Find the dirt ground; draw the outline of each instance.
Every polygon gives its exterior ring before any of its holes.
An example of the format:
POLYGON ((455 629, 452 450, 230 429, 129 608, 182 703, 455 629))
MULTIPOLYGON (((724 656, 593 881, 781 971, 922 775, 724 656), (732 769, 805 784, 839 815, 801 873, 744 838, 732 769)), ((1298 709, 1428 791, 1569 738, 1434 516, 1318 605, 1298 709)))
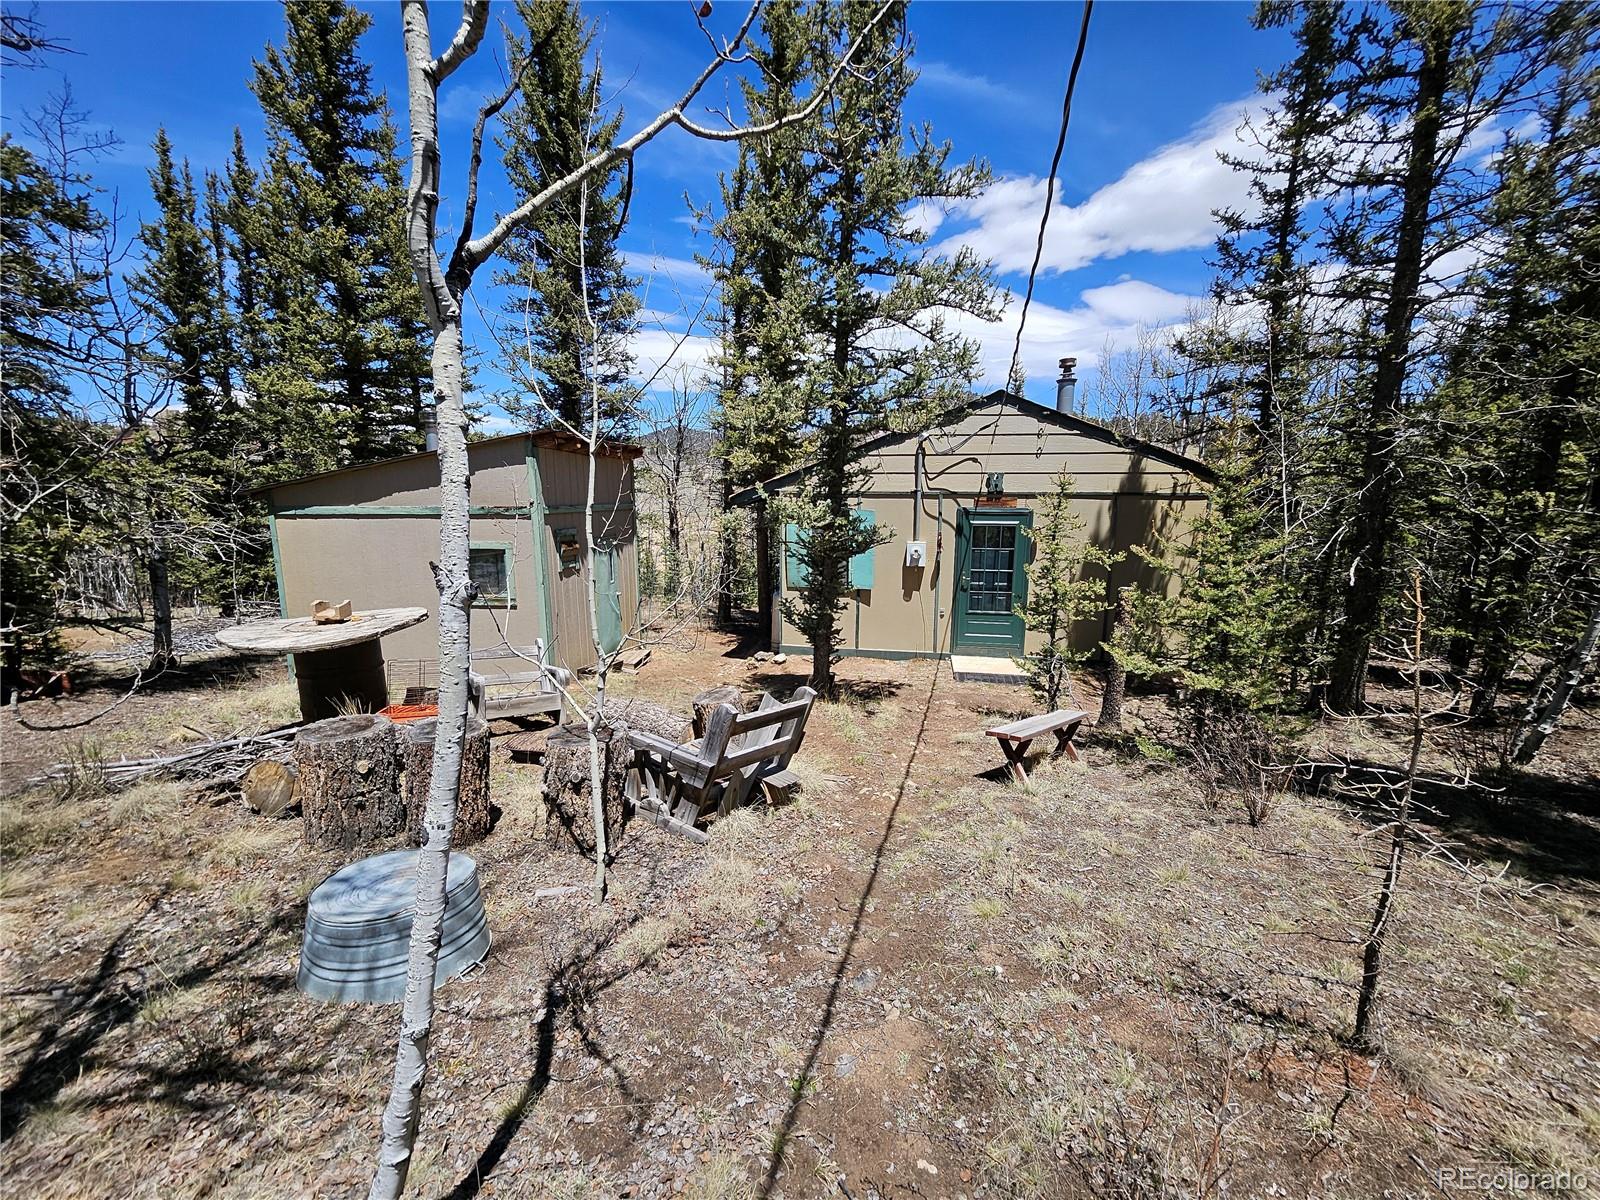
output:
MULTIPOLYGON (((796 767, 806 786, 799 803, 726 817, 703 848, 638 822, 626 829, 605 907, 580 896, 535 900, 536 888, 585 880, 589 864, 546 846, 538 770, 495 748, 496 829, 476 848, 495 944, 483 968, 442 988, 412 1194, 429 1197, 733 1197, 1432 1196, 1475 1193, 1486 1179, 1531 1196, 1600 1188, 1600 783, 1596 713, 1581 711, 1553 749, 1551 773, 1441 818, 1431 833, 1483 868, 1469 878, 1437 856, 1410 864, 1381 1011, 1381 1054, 1348 1050, 1358 936, 1370 914, 1376 847, 1363 814, 1315 797, 1288 797, 1259 829, 1231 802, 1212 807, 1157 740, 1086 738, 1086 767, 1041 763, 1027 789, 1003 781, 987 723, 1032 709, 1024 688, 953 682, 946 665, 845 660, 846 700, 817 707, 796 767)), ((397 1007, 322 1005, 294 990, 306 895, 343 860, 302 847, 298 819, 264 820, 235 800, 157 783, 107 797, 84 776, 73 786, 17 790, 45 762, 121 754, 292 718, 295 698, 281 670, 205 662, 86 730, 36 735, 5 720, 0 1035, 4 1056, 0 1188, 14 1196, 348 1196, 364 1190, 392 1062, 397 1007)), ((678 707, 712 683, 789 694, 810 664, 753 665, 728 638, 709 634, 693 649, 663 650, 618 688, 678 707)), ((29 721, 56 724, 115 696, 108 692, 22 706, 29 721)), ((1390 749, 1374 729, 1328 730, 1343 750, 1379 758, 1390 749)))

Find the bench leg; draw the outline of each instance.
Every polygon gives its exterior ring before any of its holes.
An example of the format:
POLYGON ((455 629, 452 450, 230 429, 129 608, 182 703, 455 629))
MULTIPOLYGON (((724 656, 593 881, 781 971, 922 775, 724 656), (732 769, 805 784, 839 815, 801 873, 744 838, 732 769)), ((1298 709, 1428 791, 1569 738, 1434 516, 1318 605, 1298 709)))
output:
POLYGON ((1014 742, 1002 740, 1000 744, 1009 766, 1012 778, 1016 783, 1026 786, 1029 781, 1024 762, 1031 741, 1014 742))
POLYGON ((1065 756, 1070 762, 1081 764, 1082 760, 1072 740, 1077 730, 1077 726, 1075 725, 1064 731, 1056 731, 1057 743, 1054 756, 1065 756))

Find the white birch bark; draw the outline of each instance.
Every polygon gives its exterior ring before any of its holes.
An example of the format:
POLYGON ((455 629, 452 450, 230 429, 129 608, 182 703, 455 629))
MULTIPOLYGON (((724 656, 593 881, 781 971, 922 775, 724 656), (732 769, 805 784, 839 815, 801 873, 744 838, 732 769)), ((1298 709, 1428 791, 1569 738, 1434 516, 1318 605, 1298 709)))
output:
MULTIPOLYGON (((508 103, 521 79, 517 65, 505 90, 481 108, 473 132, 459 234, 446 269, 436 253, 441 168, 436 98, 441 84, 478 50, 488 23, 489 0, 464 0, 460 22, 450 44, 436 59, 433 55, 426 0, 402 0, 402 14, 411 141, 407 212, 408 244, 425 314, 434 337, 431 369, 439 435, 441 530, 436 578, 439 586, 439 717, 430 790, 424 818, 425 840, 418 857, 417 898, 394 1076, 382 1123, 382 1139, 368 1200, 396 1200, 404 1188, 419 1121, 433 1011, 433 991, 443 920, 450 845, 456 810, 468 699, 470 580, 468 571, 469 491, 465 412, 462 397, 464 349, 461 303, 476 270, 518 229, 558 198, 602 175, 674 124, 697 137, 727 142, 764 134, 807 120, 817 111, 865 38, 892 8, 885 2, 806 105, 783 117, 758 125, 712 129, 693 122, 685 112, 723 64, 749 60, 742 47, 760 6, 753 3, 734 38, 720 44, 706 31, 715 55, 679 100, 628 138, 595 154, 575 171, 528 198, 481 236, 473 237, 484 125, 508 103)), ((588 503, 591 633, 599 649, 598 616, 593 595, 594 455, 598 449, 599 427, 597 407, 591 423, 588 503)), ((598 752, 594 726, 604 702, 604 662, 594 712, 586 717, 591 739, 591 781, 596 802, 600 801, 598 752)), ((597 894, 603 896, 605 854, 603 813, 597 813, 597 894)))

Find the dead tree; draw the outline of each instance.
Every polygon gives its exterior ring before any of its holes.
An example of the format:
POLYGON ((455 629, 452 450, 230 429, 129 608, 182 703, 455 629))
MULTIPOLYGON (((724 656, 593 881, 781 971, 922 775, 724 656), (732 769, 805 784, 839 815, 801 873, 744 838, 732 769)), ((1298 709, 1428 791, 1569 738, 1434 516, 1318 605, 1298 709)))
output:
MULTIPOLYGON (((426 319, 433 337, 432 370, 440 478, 440 555, 435 572, 439 593, 439 713, 432 774, 424 819, 425 840, 418 855, 417 897, 393 1083, 382 1120, 382 1142, 369 1192, 373 1200, 395 1200, 404 1187, 420 1116, 433 1009, 433 989, 444 915, 446 875, 455 820, 467 713, 472 587, 468 566, 469 497, 464 380, 463 303, 476 272, 515 233, 557 199, 607 174, 673 125, 703 140, 728 141, 763 135, 812 118, 861 44, 852 45, 809 101, 785 116, 761 124, 712 128, 690 119, 688 109, 723 65, 751 60, 744 46, 759 7, 752 6, 733 38, 719 43, 702 24, 714 55, 678 100, 629 137, 598 151, 577 169, 524 200, 482 234, 475 233, 483 137, 487 123, 505 107, 520 84, 523 64, 514 64, 508 86, 480 109, 472 131, 459 229, 447 262, 440 262, 437 218, 442 185, 438 127, 438 89, 478 51, 488 24, 488 0, 465 0, 458 27, 446 49, 434 56, 426 0, 405 0, 402 9, 411 146, 407 207, 408 242, 426 319)), ((591 464, 587 522, 594 529, 593 472, 591 464)), ((863 33, 863 38, 891 9, 884 3, 863 33)))
POLYGON ((1563 663, 1553 664, 1539 680, 1510 753, 1510 762, 1523 767, 1530 763, 1553 732, 1584 678, 1593 667, 1600 649, 1600 581, 1591 580, 1589 590, 1593 596, 1586 628, 1563 663))

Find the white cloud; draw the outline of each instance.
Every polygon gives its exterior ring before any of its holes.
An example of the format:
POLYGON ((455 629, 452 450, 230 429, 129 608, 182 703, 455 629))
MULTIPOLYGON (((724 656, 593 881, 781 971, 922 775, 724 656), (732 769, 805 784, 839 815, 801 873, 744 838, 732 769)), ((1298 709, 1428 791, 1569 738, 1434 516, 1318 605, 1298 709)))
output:
MULTIPOLYGON (((1218 151, 1244 151, 1248 146, 1237 134, 1245 117, 1258 117, 1264 108, 1260 97, 1217 107, 1187 136, 1162 147, 1075 206, 1056 201, 1047 233, 1040 271, 1064 272, 1135 251, 1167 252, 1209 246, 1218 231, 1212 212, 1221 207, 1247 208, 1250 204, 1247 173, 1235 171, 1218 159, 1218 151)), ((966 244, 1007 272, 1025 272, 1031 264, 1046 187, 1044 180, 1031 177, 1000 178, 979 197, 961 203, 955 212, 976 224, 948 237, 936 249, 947 254, 966 244)))
POLYGON ((657 327, 642 327, 629 345, 635 360, 633 382, 641 385, 655 377, 653 387, 661 390, 680 378, 685 378, 692 383, 701 382, 709 375, 711 360, 717 349, 717 340, 713 337, 696 334, 690 336, 657 327))
POLYGON ((916 63, 919 82, 939 91, 974 100, 1018 106, 1028 103, 1020 93, 1004 84, 940 61, 919 59, 916 63))
POLYGON ((916 201, 906 209, 905 218, 908 228, 930 237, 943 224, 947 215, 945 202, 924 199, 916 201))

